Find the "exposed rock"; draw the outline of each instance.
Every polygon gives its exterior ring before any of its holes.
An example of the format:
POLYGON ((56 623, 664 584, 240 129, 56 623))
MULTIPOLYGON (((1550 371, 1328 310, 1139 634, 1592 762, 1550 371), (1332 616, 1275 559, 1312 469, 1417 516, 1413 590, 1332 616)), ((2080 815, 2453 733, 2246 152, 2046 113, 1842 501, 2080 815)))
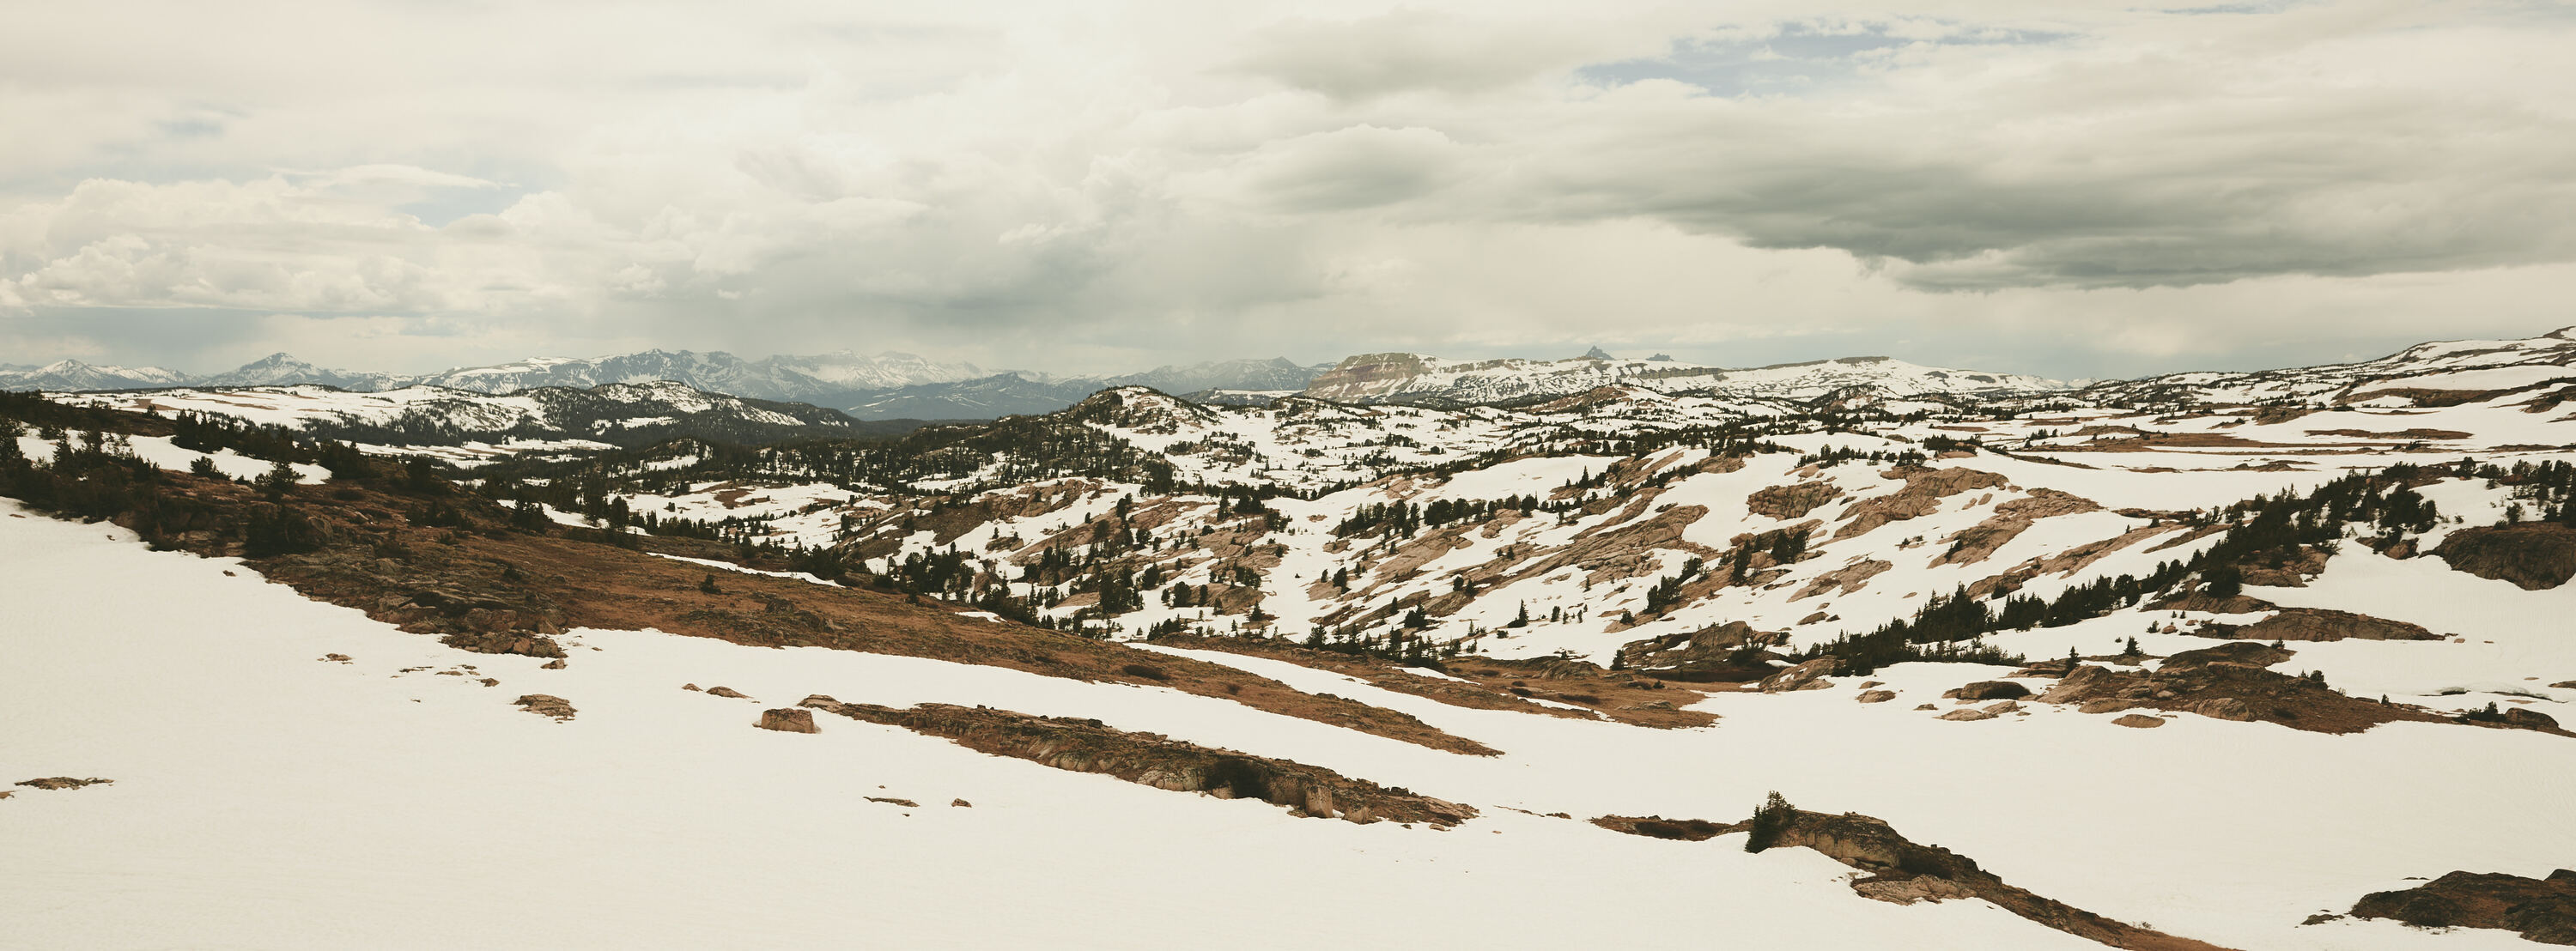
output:
POLYGON ((1831 682, 1824 679, 1824 675, 1830 672, 1838 661, 1834 657, 1826 656, 1803 662, 1775 673, 1759 682, 1758 689, 1762 692, 1771 693, 1831 687, 1831 682))
POLYGON ((1888 701, 1893 699, 1898 695, 1892 691, 1882 690, 1871 690, 1859 694, 1856 699, 1861 703, 1875 703, 1888 701))
POLYGON ((1814 481, 1766 487, 1751 493, 1746 500, 1747 511, 1782 521, 1793 521, 1804 517, 1814 509, 1833 501, 1842 495, 1841 488, 1831 481, 1814 481))
POLYGON ((487 654, 511 654, 544 658, 561 658, 566 656, 561 646, 550 638, 536 632, 523 630, 513 631, 504 630, 488 632, 467 631, 447 634, 441 638, 443 644, 460 649, 487 654))
POLYGON ((2333 641, 2347 639, 2380 640, 2440 640, 2441 635, 2414 624, 2335 610, 2307 608, 2285 608, 2274 616, 2247 626, 2208 625, 2198 630, 2201 634, 2255 641, 2333 641))
POLYGON ((898 798, 869 796, 864 798, 869 801, 896 805, 901 806, 918 808, 919 804, 913 800, 898 798))
POLYGON ((542 694, 525 695, 512 702, 532 713, 553 718, 560 722, 574 718, 576 710, 563 698, 542 694))
POLYGON ((2556 730, 2559 725, 2555 718, 2539 711, 2521 707, 2514 707, 2502 711, 2503 723, 2508 726, 2526 729, 2545 730, 2556 730))
POLYGON ((2518 524, 2463 529, 2450 534, 2430 553, 2448 562, 2452 568, 2480 577, 2509 581, 2526 590, 2554 589, 2576 577, 2576 525, 2551 522, 2527 522, 2518 524))
POLYGON ((2153 728, 2162 726, 2167 722, 2164 718, 2145 714, 2126 714, 2111 721, 2116 725, 2135 728, 2153 728))
POLYGON ((541 669, 547 669, 554 670, 565 669, 567 665, 565 660, 561 659, 554 659, 545 664, 541 665, 541 669))
POLYGON ((1846 524, 1832 535, 1835 541, 1863 534, 1891 521, 1906 520, 1931 514, 1939 508, 1941 499, 1969 490, 2004 486, 2007 480, 1996 474, 1972 469, 1899 466, 1882 473, 1883 477, 1905 479, 1905 487, 1893 493, 1862 499, 1845 511, 1846 524))
POLYGON ((92 785, 112 784, 113 780, 93 777, 84 779, 65 776, 56 776, 19 781, 15 785, 47 790, 77 789, 92 785))
POLYGON ((715 686, 706 689, 704 692, 711 696, 741 699, 751 699, 746 695, 727 687, 721 686, 715 686))
POLYGON ((703 689, 692 683, 684 684, 683 691, 699 692, 703 689))
POLYGON ((802 706, 940 737, 981 752, 1024 759, 1058 769, 1110 775, 1131 782, 1168 790, 1202 792, 1221 798, 1254 798, 1288 807, 1294 814, 1364 823, 1379 821, 1420 822, 1446 827, 1474 817, 1475 808, 1347 777, 1320 767, 1175 741, 1161 735, 1117 730, 1094 720, 1036 717, 1008 711, 930 704, 904 709, 838 702, 818 695, 807 699, 802 706))
POLYGON ((2415 888, 2369 894, 2356 903, 2350 914, 2359 918, 2391 919, 2426 928, 2461 927, 2512 930, 2528 940, 2542 944, 2576 945, 2576 872, 2560 868, 2541 880, 2507 874, 2455 871, 2415 888))
POLYGON ((756 724, 759 728, 784 732, 815 733, 819 732, 810 710, 794 708, 777 708, 764 711, 756 724))
MULTIPOLYGON (((2012 886, 1968 858, 1939 847, 1914 844, 1878 818, 1851 813, 1837 815, 1789 809, 1780 817, 1771 848, 1805 847, 1865 873, 1850 883, 1855 892, 1872 899, 1903 904, 1973 898, 1987 901, 2026 920, 2111 947, 2149 951, 2222 951, 2216 946, 2112 920, 2012 886)), ((1720 827, 1701 821, 1605 816, 1593 823, 1619 831, 1695 841, 1753 828, 1750 820, 1720 827)))
POLYGON ((964 808, 971 808, 973 804, 970 802, 961 798, 954 798, 950 804, 951 807, 964 808))
POLYGON ((1838 596, 1860 590, 1866 585, 1867 580, 1893 568, 1893 563, 1864 558, 1846 566, 1818 575, 1788 600, 1795 601, 1830 592, 1838 596))
POLYGON ((2007 680, 1973 682, 1944 693, 1943 697, 1956 699, 1966 702, 2001 699, 2009 700, 2031 696, 2032 692, 2023 683, 2007 680))
POLYGON ((1999 714, 1987 710, 1972 708, 1961 708, 1949 711, 1940 715, 1938 719, 1953 721, 1976 721, 1993 719, 1999 714))
POLYGON ((1620 647, 1619 656, 1627 667, 1663 679, 1695 682, 1748 681, 1770 677, 1772 669, 1761 662, 1759 648, 1786 642, 1786 633, 1755 630, 1742 621, 1731 621, 1682 634, 1673 634, 1630 642, 1620 647))
POLYGON ((1658 815, 1641 817, 1607 815, 1590 820, 1593 825, 1630 834, 1677 841, 1704 841, 1732 830, 1730 826, 1699 819, 1666 819, 1658 815))
POLYGON ((2022 534, 2039 519, 2097 511, 2101 507, 2090 500, 2054 489, 2033 488, 2027 497, 2007 501, 1996 507, 1995 514, 1979 524, 1954 534, 1948 540, 1952 545, 1930 563, 1935 567, 1946 564, 1975 564, 1985 561, 1997 550, 2022 534))
POLYGON ((328 653, 319 659, 326 662, 333 662, 348 663, 352 662, 352 658, 348 655, 337 653, 328 653))
POLYGON ((2323 682, 2264 669, 2291 657, 2289 651, 2250 641, 2234 641, 2215 647, 2174 654, 2156 671, 2122 671, 2082 664, 2037 698, 2044 702, 2079 705, 2079 712, 2097 714, 2139 709, 2194 713, 2218 719, 2270 722, 2312 732, 2355 733, 2391 721, 2445 722, 2445 718, 2414 707, 2373 702, 2339 694, 2323 682))

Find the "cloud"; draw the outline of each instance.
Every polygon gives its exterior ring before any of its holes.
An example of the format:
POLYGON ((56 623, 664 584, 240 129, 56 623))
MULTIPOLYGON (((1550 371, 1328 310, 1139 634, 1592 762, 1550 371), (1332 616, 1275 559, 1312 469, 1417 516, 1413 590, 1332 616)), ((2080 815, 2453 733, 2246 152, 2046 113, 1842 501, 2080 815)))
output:
POLYGON ((1604 4, 1576 15, 1533 3, 1414 4, 1398 11, 1355 0, 1288 21, 1218 5, 917 8, 900 17, 752 2, 719 14, 612 15, 610 7, 243 6, 146 18, 113 6, 55 5, 1 36, 0 133, 14 148, 0 179, 0 322, 0 345, 154 348, 174 336, 139 313, 198 314, 229 329, 181 351, 339 347, 373 367, 662 345, 745 351, 896 347, 995 364, 1112 372, 1187 359, 1411 348, 1482 356, 1601 343, 1732 363, 1947 346, 1960 333, 2039 342, 1945 351, 2033 362, 2003 368, 2087 376, 2174 340, 2154 360, 2227 359, 2226 339, 2380 339, 2452 298, 2478 301, 2484 326, 2555 325, 2576 243, 2566 154, 2576 154, 2572 21, 2523 11, 2346 0, 2207 15, 1969 0, 1917 17, 1864 6, 1604 4))

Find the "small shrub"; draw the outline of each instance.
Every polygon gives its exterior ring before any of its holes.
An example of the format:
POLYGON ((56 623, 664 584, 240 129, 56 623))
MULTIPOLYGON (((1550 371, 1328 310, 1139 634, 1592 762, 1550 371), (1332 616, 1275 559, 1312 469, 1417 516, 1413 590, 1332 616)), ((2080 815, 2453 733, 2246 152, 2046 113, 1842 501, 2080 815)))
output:
POLYGON ((1795 808, 1777 791, 1771 791, 1764 804, 1754 811, 1749 827, 1745 850, 1751 853, 1758 853, 1772 846, 1786 826, 1795 808))

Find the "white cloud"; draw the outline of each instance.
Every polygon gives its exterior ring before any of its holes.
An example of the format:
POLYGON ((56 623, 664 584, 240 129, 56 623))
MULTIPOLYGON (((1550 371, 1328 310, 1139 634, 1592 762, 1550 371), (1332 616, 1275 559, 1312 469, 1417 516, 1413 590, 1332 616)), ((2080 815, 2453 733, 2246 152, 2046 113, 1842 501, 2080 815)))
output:
MULTIPOLYGON (((1204 5, 905 8, 899 14, 756 4, 716 12, 564 6, 432 10, 405 5, 137 9, 55 4, 0 37, 0 306, 17 315, 91 313, 90 345, 151 348, 159 336, 120 316, 141 308, 306 316, 222 323, 246 351, 328 341, 333 321, 366 319, 348 362, 465 361, 641 344, 761 351, 887 346, 940 350, 990 364, 1116 370, 1180 359, 1406 348, 1489 353, 1599 341, 1728 361, 1914 347, 1978 357, 1942 331, 2015 336, 1984 350, 2040 373, 2228 359, 2279 343, 2449 335, 2429 314, 2513 333, 2561 322, 2576 228, 2562 212, 2576 195, 2570 22, 2517 9, 2344 2, 2215 17, 1992 0, 1895 15, 1873 8, 1641 5, 1570 13, 1549 4, 1316 5, 1286 20, 1204 5), (2442 300, 2481 301, 2471 319, 2442 300)), ((0 329, 0 345, 61 347, 69 330, 0 329)))

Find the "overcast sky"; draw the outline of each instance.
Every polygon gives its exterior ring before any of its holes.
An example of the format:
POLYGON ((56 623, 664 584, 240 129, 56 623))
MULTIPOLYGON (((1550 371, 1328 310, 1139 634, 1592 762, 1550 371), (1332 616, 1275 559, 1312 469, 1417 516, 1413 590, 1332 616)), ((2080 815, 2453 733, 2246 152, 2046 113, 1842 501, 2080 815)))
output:
POLYGON ((996 367, 1112 372, 1201 359, 1413 350, 1451 356, 1571 356, 1590 346, 1733 365, 1861 354, 2070 377, 2309 363, 2377 355, 2421 339, 2535 335, 2576 319, 2576 12, 2559 3, 2263 2, 2167 10, 2049 0, 1837 7, 1828 2, 1333 3, 768 4, 18 3, 0 33, 0 363, 80 359, 212 371, 280 349, 329 365, 396 371, 662 347, 766 353, 898 349, 996 367))

